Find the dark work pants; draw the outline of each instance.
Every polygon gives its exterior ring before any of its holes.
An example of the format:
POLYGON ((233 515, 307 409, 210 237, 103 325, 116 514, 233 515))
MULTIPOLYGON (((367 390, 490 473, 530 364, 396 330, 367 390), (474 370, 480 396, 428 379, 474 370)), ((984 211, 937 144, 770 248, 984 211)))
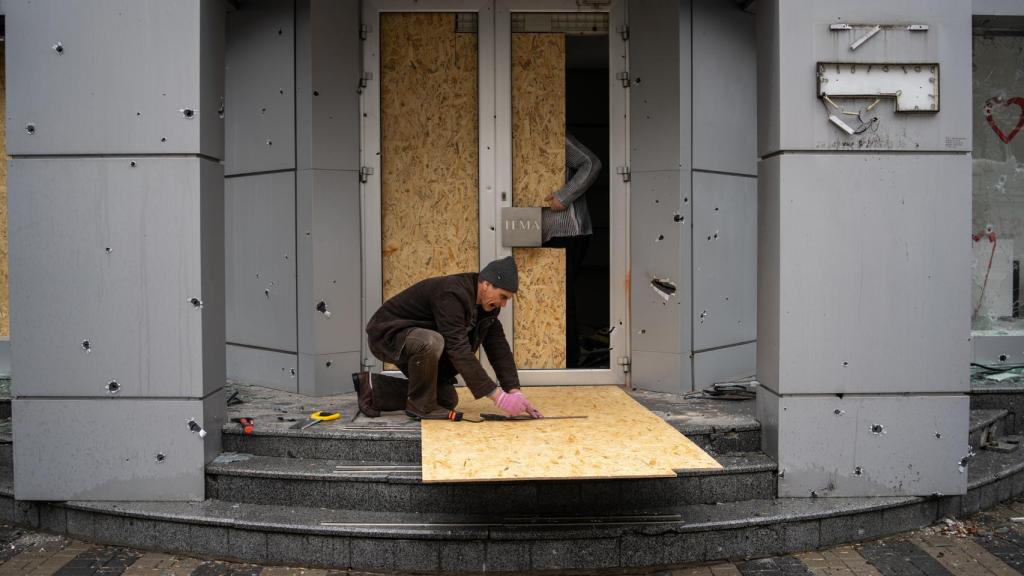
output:
POLYGON ((566 299, 565 305, 566 311, 566 368, 574 368, 579 366, 580 350, 576 303, 577 278, 588 248, 590 235, 579 236, 555 237, 544 243, 544 247, 565 249, 566 281, 565 279, 566 299))
POLYGON ((444 353, 444 339, 437 331, 421 328, 412 328, 407 331, 404 345, 399 358, 381 358, 386 361, 394 363, 408 379, 376 374, 372 376, 373 407, 382 411, 408 410, 424 415, 439 408, 454 409, 458 402, 458 396, 454 386, 455 381, 455 371, 450 361, 444 353))

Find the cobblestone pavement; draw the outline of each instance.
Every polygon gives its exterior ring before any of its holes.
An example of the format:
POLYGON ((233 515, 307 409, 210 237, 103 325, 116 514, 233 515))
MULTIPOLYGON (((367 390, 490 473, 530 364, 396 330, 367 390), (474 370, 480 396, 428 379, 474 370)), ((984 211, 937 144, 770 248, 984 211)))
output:
MULTIPOLYGON (((785 556, 732 563, 717 563, 667 571, 647 572, 646 576, 1005 576, 1024 574, 1024 499, 1018 499, 962 521, 947 520, 926 528, 880 540, 785 556)), ((0 576, 28 575, 51 576, 121 575, 126 576, 342 576, 357 576, 361 573, 303 568, 242 564, 92 544, 0 524, 0 576)))

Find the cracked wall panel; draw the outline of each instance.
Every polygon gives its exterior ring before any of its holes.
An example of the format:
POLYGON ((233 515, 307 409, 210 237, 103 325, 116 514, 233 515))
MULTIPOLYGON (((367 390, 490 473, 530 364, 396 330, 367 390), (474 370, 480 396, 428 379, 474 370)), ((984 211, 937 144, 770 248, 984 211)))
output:
POLYGON ((779 447, 779 495, 783 497, 835 496, 963 494, 966 490, 967 470, 960 471, 961 460, 967 455, 969 398, 965 395, 949 396, 861 397, 777 397, 780 411, 784 416, 780 422, 779 447), (807 430, 815 430, 816 434, 807 434, 807 430))
POLYGON ((100 3, 62 3, 58 19, 51 4, 21 0, 6 3, 9 43, 23 48, 6 56, 9 81, 19 89, 9 92, 9 125, 18 127, 8 131, 9 154, 116 154, 128 152, 159 154, 201 153, 218 159, 224 155, 218 125, 221 121, 211 100, 222 95, 223 68, 214 63, 223 39, 223 7, 209 2, 170 3, 159 0, 116 0, 100 3), (151 26, 151 22, 174 23, 166 26, 151 26))
POLYGON ((225 78, 227 95, 225 101, 225 119, 226 173, 230 175, 252 172, 295 168, 295 57, 294 0, 252 0, 227 15, 226 29, 225 78))
POLYGON ((359 95, 355 87, 359 83, 361 49, 359 11, 359 3, 328 0, 310 0, 299 3, 296 18, 296 74, 297 150, 299 169, 334 169, 359 171, 359 95))
POLYGON ((319 354, 315 355, 299 354, 300 377, 298 393, 313 396, 320 396, 347 393, 353 391, 351 375, 361 370, 361 355, 358 351, 332 354, 319 354), (312 374, 312 379, 306 376, 312 374))
POLYGON ((693 2, 693 109, 700 112, 693 117, 693 168, 751 175, 756 175, 757 145, 757 58, 754 15, 737 9, 734 5, 713 0, 698 0, 693 2))
MULTIPOLYGON (((970 87, 966 82, 951 80, 971 69, 970 2, 937 3, 926 0, 909 0, 896 6, 886 0, 867 0, 843 6, 833 2, 795 0, 785 6, 785 17, 780 19, 771 5, 757 12, 767 32, 778 35, 773 40, 766 34, 759 43, 759 60, 763 57, 765 66, 758 72, 777 73, 761 97, 762 102, 777 103, 766 108, 773 114, 763 116, 761 128, 765 135, 759 142, 759 153, 764 156, 783 150, 886 150, 966 152, 971 151, 970 87), (877 126, 863 135, 849 136, 830 123, 822 100, 818 99, 815 81, 815 63, 820 62, 934 62, 940 65, 940 113, 894 113, 892 99, 886 99, 870 112, 879 119, 877 126), (835 32, 828 29, 831 23, 872 24, 893 24, 853 51, 850 46, 863 29, 835 32), (928 25, 929 31, 910 33, 902 24, 917 23, 928 25), (777 62, 787 62, 780 68, 777 62)), ((863 100, 846 99, 849 108, 859 109, 871 104, 863 100)))
POLYGON ((693 303, 693 316, 694 350, 700 350, 754 340, 756 336, 757 259, 757 182, 754 178, 695 172, 693 176, 693 303))
POLYGON ((299 173, 297 244, 299 248, 298 273, 298 293, 299 351, 304 354, 319 355, 358 351, 363 328, 361 317, 361 277, 357 272, 361 265, 360 204, 358 173, 348 171, 304 170, 299 173))
POLYGON ((227 344, 226 351, 227 378, 232 381, 261 386, 295 393, 299 392, 298 377, 298 362, 296 354, 227 344))
POLYGON ((224 394, 220 392, 203 399, 181 400, 110 400, 15 399, 13 423, 20 437, 14 456, 17 461, 31 461, 35 465, 15 467, 15 493, 18 500, 203 500, 205 488, 204 464, 221 451, 220 434, 210 433, 201 438, 187 423, 193 419, 206 431, 218 430, 225 423, 224 394))
MULTIPOLYGON (((676 216, 683 217, 690 204, 687 194, 686 210, 680 206, 680 173, 675 171, 637 173, 632 175, 631 190, 631 217, 638 225, 630 226, 631 268, 631 350, 677 354, 690 351, 689 328, 682 329, 689 316, 690 288, 689 216, 676 222, 676 216)), ((636 385, 644 385, 636 379, 636 385)))
POLYGON ((779 226, 781 263, 776 271, 761 265, 761 272, 779 275, 778 336, 781 355, 778 379, 781 393, 846 393, 889 392, 896 382, 906 392, 959 392, 968 390, 970 280, 969 275, 969 157, 928 155, 873 156, 802 155, 781 157, 778 193, 783 210, 779 226))
MULTIPOLYGON (((10 212, 12 330, 20 344, 14 361, 19 377, 14 389, 18 395, 107 396, 107 383, 116 380, 122 396, 201 396, 223 384, 222 362, 219 379, 208 383, 203 371, 217 368, 204 357, 217 350, 223 356, 223 337, 205 317, 224 320, 216 283, 203 278, 202 227, 212 233, 223 210, 221 167, 209 161, 184 158, 91 158, 87 159, 16 159, 12 162, 10 212), (204 284, 215 293, 203 294, 204 284)), ((215 266, 215 254, 205 264, 215 266)))
POLYGON ((227 317, 227 342, 262 347, 287 352, 296 352, 296 289, 295 178, 291 172, 229 178, 225 180, 226 215, 225 230, 227 317))

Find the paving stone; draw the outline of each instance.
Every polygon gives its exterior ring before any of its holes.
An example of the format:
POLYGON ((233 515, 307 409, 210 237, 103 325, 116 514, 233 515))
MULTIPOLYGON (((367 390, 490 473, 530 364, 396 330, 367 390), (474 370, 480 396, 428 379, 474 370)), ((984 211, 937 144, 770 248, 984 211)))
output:
POLYGON ((80 553, 54 573, 54 576, 74 576, 99 574, 120 575, 141 556, 141 553, 122 547, 95 547, 80 553))
POLYGON ((792 556, 765 558, 736 564, 739 571, 743 576, 813 576, 813 573, 798 559, 792 556))
POLYGON ((191 576, 259 576, 261 572, 262 568, 257 566, 251 566, 215 561, 208 561, 200 564, 191 572, 191 576))
POLYGON ((859 551, 861 555, 876 568, 884 576, 952 576, 949 571, 926 552, 909 541, 903 540, 891 540, 886 542, 866 544, 861 547, 859 551))
POLYGON ((1018 572, 1024 573, 1024 537, 1015 531, 1011 531, 1003 534, 994 534, 990 536, 976 536, 973 541, 985 550, 1018 572))

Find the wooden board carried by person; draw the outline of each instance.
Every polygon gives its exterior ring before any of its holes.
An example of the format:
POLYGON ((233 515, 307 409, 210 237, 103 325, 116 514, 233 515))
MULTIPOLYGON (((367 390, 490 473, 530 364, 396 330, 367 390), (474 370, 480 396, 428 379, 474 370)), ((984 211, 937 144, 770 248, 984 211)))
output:
MULTIPOLYGON (((545 416, 587 416, 580 419, 545 419, 506 422, 496 421, 472 422, 422 421, 422 476, 424 482, 474 482, 491 481, 674 477, 678 469, 718 469, 722 466, 699 447, 616 386, 574 386, 570 387, 531 387, 526 391, 531 401, 545 416)), ((459 410, 470 418, 479 418, 480 413, 501 413, 489 399, 474 400, 465 388, 460 388, 459 410)))

